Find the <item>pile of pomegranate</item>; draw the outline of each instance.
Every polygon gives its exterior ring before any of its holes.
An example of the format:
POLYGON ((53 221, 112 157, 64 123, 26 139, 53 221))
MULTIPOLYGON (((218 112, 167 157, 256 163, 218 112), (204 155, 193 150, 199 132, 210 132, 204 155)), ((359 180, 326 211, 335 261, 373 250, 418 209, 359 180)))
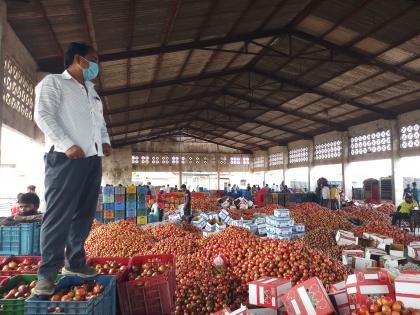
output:
POLYGON ((114 261, 108 261, 103 264, 97 263, 96 265, 95 263, 95 268, 98 274, 103 275, 112 275, 120 272, 124 272, 127 268, 128 267, 124 265, 114 261))
POLYGON ((152 258, 152 260, 143 264, 135 265, 131 266, 128 276, 128 280, 138 280, 144 277, 149 277, 159 275, 165 273, 165 271, 171 268, 171 264, 169 263, 162 263, 159 259, 155 259, 155 262, 152 258))
POLYGON ((18 299, 22 300, 28 298, 31 294, 32 290, 36 285, 36 281, 32 281, 31 283, 21 282, 20 282, 13 288, 6 292, 2 292, 2 298, 7 299, 18 299))
POLYGON ((12 258, 8 263, 4 264, 1 270, 1 271, 5 272, 16 271, 22 273, 36 273, 39 268, 41 264, 40 260, 36 261, 29 258, 26 258, 19 262, 12 258))
POLYGON ((383 297, 376 299, 374 303, 370 305, 361 305, 360 308, 350 313, 350 315, 371 315, 369 314, 378 315, 420 315, 420 310, 415 310, 411 308, 405 308, 403 303, 400 301, 395 301, 389 297, 383 297))

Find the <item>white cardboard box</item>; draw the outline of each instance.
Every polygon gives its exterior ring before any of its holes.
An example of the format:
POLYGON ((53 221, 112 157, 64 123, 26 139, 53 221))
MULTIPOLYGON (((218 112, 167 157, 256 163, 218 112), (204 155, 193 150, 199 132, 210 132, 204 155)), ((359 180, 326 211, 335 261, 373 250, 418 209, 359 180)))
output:
POLYGON ((407 247, 408 256, 414 259, 415 260, 420 260, 420 242, 412 242, 407 247))
POLYGON ((357 244, 357 239, 352 232, 342 230, 338 230, 336 235, 336 239, 337 245, 341 246, 348 245, 357 244))
POLYGON ((396 300, 403 302, 405 307, 410 307, 416 309, 420 309, 420 273, 413 274, 402 274, 398 276, 395 280, 395 288, 396 300))
POLYGON ((371 267, 376 267, 377 263, 377 261, 361 257, 354 257, 353 260, 353 264, 352 266, 354 270, 362 270, 371 267))

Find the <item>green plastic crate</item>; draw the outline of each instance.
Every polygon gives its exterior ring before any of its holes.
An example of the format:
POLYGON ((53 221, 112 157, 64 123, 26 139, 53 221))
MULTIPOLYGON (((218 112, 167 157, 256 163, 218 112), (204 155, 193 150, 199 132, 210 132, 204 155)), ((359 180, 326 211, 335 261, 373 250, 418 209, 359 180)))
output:
MULTIPOLYGON (((24 315, 24 306, 25 300, 11 299, 0 299, 0 314, 5 315, 24 315)), ((0 288, 1 293, 7 292, 16 286, 20 282, 30 283, 35 280, 37 280, 37 275, 18 275, 11 278, 6 285, 0 288)))

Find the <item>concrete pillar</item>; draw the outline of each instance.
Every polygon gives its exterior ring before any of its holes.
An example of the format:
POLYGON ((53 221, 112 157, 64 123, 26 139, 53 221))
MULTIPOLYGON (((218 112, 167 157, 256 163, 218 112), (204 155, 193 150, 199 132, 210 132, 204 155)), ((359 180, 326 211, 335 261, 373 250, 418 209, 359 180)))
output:
POLYGON ((342 176, 343 188, 346 196, 348 196, 351 200, 352 196, 352 185, 351 180, 349 176, 349 136, 348 132, 344 132, 342 135, 342 163, 341 161, 342 169, 342 176))
MULTIPOLYGON (((4 40, 5 26, 7 22, 7 9, 5 0, 0 0, 0 64, 2 68, 0 72, 0 82, 4 83, 4 73, 3 69, 4 61, 4 40)), ((0 89, 0 165, 1 163, 1 138, 2 140, 1 132, 3 121, 3 89, 0 89)))
POLYGON ((178 188, 179 186, 179 190, 182 184, 182 156, 180 156, 179 165, 179 185, 178 188))
POLYGON ((391 148, 392 154, 391 158, 392 176, 392 201, 398 204, 402 199, 404 187, 403 186, 402 176, 400 176, 400 159, 399 148, 400 138, 398 122, 397 120, 391 120, 391 148))
POLYGON ((127 148, 113 149, 111 156, 107 157, 103 157, 102 164, 103 170, 103 174, 102 183, 115 185, 122 184, 124 185, 131 184, 132 180, 132 151, 131 146, 127 148))

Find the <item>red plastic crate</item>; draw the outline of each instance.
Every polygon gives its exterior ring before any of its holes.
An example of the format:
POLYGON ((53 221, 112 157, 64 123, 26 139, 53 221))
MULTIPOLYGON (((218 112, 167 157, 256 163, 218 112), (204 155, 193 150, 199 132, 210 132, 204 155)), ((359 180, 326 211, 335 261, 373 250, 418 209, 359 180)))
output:
MULTIPOLYGON (((155 261, 157 265, 169 263, 173 268, 169 269, 162 274, 154 277, 160 277, 168 279, 170 287, 171 292, 175 292, 176 286, 176 275, 175 268, 176 260, 174 255, 170 254, 159 254, 155 255, 136 256, 132 257, 129 264, 129 270, 133 266, 140 266, 146 263, 150 262, 155 261)), ((149 278, 151 277, 146 277, 149 278)))
POLYGON ((0 287, 6 285, 8 282, 10 278, 9 276, 0 276, 0 287))
MULTIPOLYGON (((170 315, 174 310, 174 296, 170 289, 169 282, 168 280, 161 277, 149 277, 141 280, 126 281, 117 284, 119 303, 121 314, 128 315, 170 315)), ((125 272, 125 276, 129 275, 125 272)))
POLYGON ((29 270, 15 271, 2 271, 2 269, 4 265, 10 263, 8 262, 14 261, 19 264, 20 263, 21 263, 26 259, 30 259, 32 262, 32 264, 37 264, 40 260, 41 262, 41 256, 8 256, 0 265, 0 276, 10 276, 22 274, 36 274, 38 270, 34 270, 28 271, 29 270))
MULTIPOLYGON (((130 262, 130 258, 114 257, 88 257, 87 260, 87 264, 90 266, 95 267, 97 263, 102 265, 108 262, 115 262, 128 267, 130 262)), ((111 274, 116 277, 116 279, 117 283, 121 281, 124 272, 118 272, 115 274, 111 274)))

